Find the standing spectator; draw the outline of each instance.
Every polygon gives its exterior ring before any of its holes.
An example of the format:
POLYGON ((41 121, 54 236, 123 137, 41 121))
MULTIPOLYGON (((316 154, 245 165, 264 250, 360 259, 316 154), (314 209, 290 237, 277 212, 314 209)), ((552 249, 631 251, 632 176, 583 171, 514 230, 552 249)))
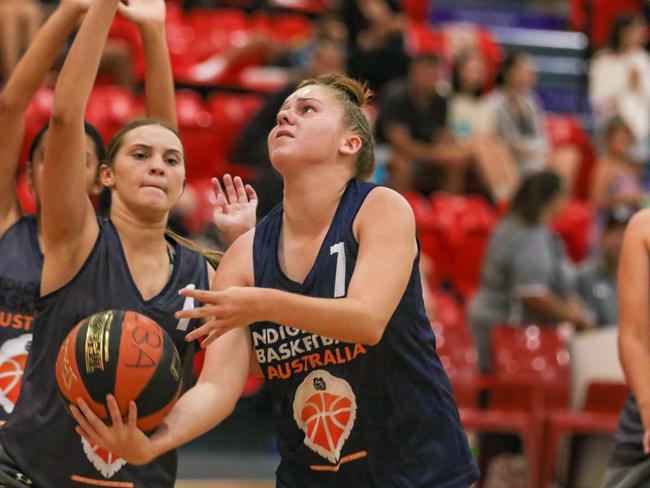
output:
POLYGON ((377 124, 377 137, 382 142, 387 142, 392 150, 391 179, 399 181, 400 185, 392 185, 401 190, 409 189, 411 185, 425 194, 441 188, 454 193, 461 193, 463 189, 467 159, 470 151, 455 142, 447 130, 447 100, 437 92, 442 70, 441 60, 436 55, 422 55, 411 60, 407 79, 396 81, 387 86, 381 99, 377 124))
POLYGON ((513 199, 509 213, 495 230, 491 238, 484 261, 479 289, 469 308, 469 319, 479 356, 479 366, 482 372, 489 372, 491 360, 490 347, 490 336, 492 328, 498 325, 534 323, 541 325, 553 325, 566 320, 581 328, 592 327, 592 321, 574 291, 574 274, 561 240, 552 234, 549 224, 562 208, 566 199, 566 191, 559 176, 551 171, 541 171, 525 178, 513 199))
POLYGON ((608 47, 595 55, 589 74, 590 88, 590 99, 595 115, 597 127, 601 127, 613 116, 620 115, 630 128, 637 142, 634 156, 646 163, 649 155, 648 142, 650 131, 650 57, 644 48, 646 40, 646 23, 642 16, 638 15, 623 14, 618 17, 613 25, 608 47))
POLYGON ((536 73, 532 58, 524 52, 516 52, 506 56, 498 81, 501 88, 493 97, 496 111, 496 120, 497 132, 510 148, 523 176, 549 167, 559 174, 567 188, 572 188, 579 157, 578 150, 570 145, 552 152, 546 136, 543 110, 533 90, 536 82, 536 73))
POLYGON ((617 207, 608 212, 601 240, 601 250, 580 267, 577 274, 576 287, 585 305, 596 319, 597 326, 613 325, 618 323, 618 307, 616 273, 620 256, 624 232, 626 226, 633 212, 629 207, 617 207))
POLYGON ((509 199, 519 183, 519 176, 514 162, 506 145, 495 136, 495 115, 494 111, 484 96, 487 82, 485 60, 476 50, 467 50, 455 59, 452 81, 453 91, 449 101, 448 126, 455 140, 469 149, 482 180, 494 200, 498 202, 509 199))

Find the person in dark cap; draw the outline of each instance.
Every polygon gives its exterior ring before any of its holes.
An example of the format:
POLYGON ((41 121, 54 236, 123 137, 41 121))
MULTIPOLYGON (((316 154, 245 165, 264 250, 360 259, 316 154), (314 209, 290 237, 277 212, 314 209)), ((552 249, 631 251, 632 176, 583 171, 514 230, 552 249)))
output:
POLYGON ((614 325, 618 323, 618 307, 616 274, 622 245, 624 230, 635 209, 625 206, 617 206, 607 212, 604 221, 604 230, 601 237, 600 250, 581 266, 577 274, 576 288, 588 310, 592 313, 598 326, 614 325))

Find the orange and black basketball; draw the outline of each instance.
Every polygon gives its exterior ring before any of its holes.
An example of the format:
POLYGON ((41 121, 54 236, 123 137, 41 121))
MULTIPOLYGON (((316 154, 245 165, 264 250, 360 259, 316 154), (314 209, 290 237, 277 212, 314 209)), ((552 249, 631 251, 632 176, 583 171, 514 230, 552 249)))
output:
POLYGON ((110 420, 106 405, 106 394, 113 394, 124 417, 128 414, 129 401, 135 401, 138 413, 137 427, 146 432, 155 429, 173 406, 180 393, 182 370, 179 354, 169 335, 152 319, 132 311, 111 310, 95 314, 83 320, 72 329, 61 346, 56 365, 56 377, 59 389, 66 404, 75 403, 78 397, 82 397, 101 419, 110 420))

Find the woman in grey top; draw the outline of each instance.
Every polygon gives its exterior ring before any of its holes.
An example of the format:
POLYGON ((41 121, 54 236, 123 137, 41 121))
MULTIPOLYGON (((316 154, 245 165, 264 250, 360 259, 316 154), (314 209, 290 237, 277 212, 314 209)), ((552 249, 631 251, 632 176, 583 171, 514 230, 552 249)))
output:
POLYGON ((499 325, 533 323, 542 325, 568 321, 579 327, 591 327, 593 320, 588 317, 574 292, 573 281, 574 274, 561 241, 550 230, 549 223, 564 205, 566 192, 558 175, 550 171, 543 171, 529 176, 523 181, 511 203, 510 211, 493 233, 484 259, 480 287, 469 308, 469 319, 479 357, 479 365, 482 372, 490 372, 490 334, 493 327, 499 325))

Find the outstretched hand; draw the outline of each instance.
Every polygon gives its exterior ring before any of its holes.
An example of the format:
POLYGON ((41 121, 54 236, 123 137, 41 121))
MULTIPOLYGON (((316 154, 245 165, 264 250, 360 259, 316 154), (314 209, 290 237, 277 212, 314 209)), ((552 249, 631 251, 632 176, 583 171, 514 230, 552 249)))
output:
POLYGON ((78 424, 76 431, 92 445, 97 445, 117 455, 132 464, 146 464, 155 457, 152 441, 136 426, 137 414, 137 408, 134 401, 130 401, 126 424, 123 420, 116 401, 112 395, 108 395, 106 401, 111 420, 111 426, 107 425, 94 413, 83 399, 77 398, 77 405, 70 405, 71 412, 78 424))
POLYGON ((240 236, 255 226, 256 222, 256 211, 258 200, 256 193, 252 186, 244 183, 240 177, 234 177, 226 173, 223 177, 223 188, 217 178, 211 179, 216 200, 213 215, 213 220, 216 227, 223 233, 230 244, 240 236))
MULTIPOLYGON (((122 0, 118 6, 118 12, 124 17, 137 25, 142 25, 148 23, 155 23, 164 24, 166 13, 165 0, 122 0)), ((77 1, 87 1, 85 0, 74 0, 77 1)))
POLYGON ((186 288, 180 290, 180 294, 186 297, 191 297, 200 302, 202 306, 177 312, 175 318, 204 319, 208 321, 185 336, 187 342, 206 336, 201 343, 201 347, 205 348, 216 339, 233 329, 246 326, 261 319, 261 305, 265 302, 262 296, 264 289, 252 287, 231 287, 219 292, 186 288))

